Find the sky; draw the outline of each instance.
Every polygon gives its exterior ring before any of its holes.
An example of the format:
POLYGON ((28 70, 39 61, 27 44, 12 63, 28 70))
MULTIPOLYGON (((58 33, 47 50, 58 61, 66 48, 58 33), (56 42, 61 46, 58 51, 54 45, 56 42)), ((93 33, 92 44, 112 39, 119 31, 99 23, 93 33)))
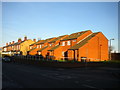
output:
POLYGON ((118 51, 118 2, 2 2, 2 41, 1 46, 3 46, 8 42, 13 41, 17 41, 19 37, 23 39, 25 35, 26 37, 27 35, 28 39, 35 39, 33 38, 39 39, 37 38, 45 39, 53 37, 57 37, 61 35, 69 34, 73 33, 87 30, 91 30, 94 32, 101 32, 106 36, 108 40, 112 38, 116 39, 114 40, 112 40, 112 47, 113 45, 115 51, 118 51))

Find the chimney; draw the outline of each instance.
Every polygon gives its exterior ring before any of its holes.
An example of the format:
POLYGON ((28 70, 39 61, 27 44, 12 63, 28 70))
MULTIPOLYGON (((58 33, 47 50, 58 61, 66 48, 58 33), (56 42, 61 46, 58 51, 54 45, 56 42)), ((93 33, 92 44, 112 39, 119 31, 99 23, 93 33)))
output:
POLYGON ((27 40, 27 36, 25 36, 24 39, 25 42, 27 40))
POLYGON ((9 42, 9 45, 11 45, 11 42, 9 42))
POLYGON ((36 42, 36 39, 33 39, 34 42, 36 42))
POLYGON ((8 43, 6 43, 6 46, 8 46, 8 43))
POLYGON ((20 37, 18 40, 18 42, 21 42, 22 41, 20 37))
POLYGON ((14 41, 12 41, 12 44, 14 44, 14 41))

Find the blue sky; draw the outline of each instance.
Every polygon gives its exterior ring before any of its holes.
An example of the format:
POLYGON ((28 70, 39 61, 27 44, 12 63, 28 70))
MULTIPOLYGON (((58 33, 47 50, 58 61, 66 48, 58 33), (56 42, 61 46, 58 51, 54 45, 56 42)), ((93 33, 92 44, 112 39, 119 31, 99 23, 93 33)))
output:
POLYGON ((82 31, 85 30, 91 30, 94 32, 96 32, 101 31, 108 39, 113 38, 116 40, 112 41, 112 45, 114 46, 114 50, 118 50, 118 3, 116 2, 15 2, 17 3, 9 2, 3 2, 2 5, 2 26, 3 44, 4 46, 6 42, 14 41, 12 40, 17 41, 18 38, 22 38, 22 40, 25 35, 30 39, 39 38, 43 39, 60 36, 61 35, 69 34, 82 31))

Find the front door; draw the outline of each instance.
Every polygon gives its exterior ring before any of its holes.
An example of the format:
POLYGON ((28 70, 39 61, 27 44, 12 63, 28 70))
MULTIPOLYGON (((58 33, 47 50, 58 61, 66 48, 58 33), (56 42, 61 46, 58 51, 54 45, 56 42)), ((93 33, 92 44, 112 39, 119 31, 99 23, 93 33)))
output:
POLYGON ((65 61, 66 60, 68 60, 68 51, 64 52, 65 61))

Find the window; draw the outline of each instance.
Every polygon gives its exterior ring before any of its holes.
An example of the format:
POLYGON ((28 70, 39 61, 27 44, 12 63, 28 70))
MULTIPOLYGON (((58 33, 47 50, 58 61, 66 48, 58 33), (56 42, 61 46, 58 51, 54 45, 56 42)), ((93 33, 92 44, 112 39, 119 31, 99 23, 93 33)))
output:
POLYGON ((37 45, 37 48, 39 48, 39 45, 37 45))
POLYGON ((4 51, 7 51, 7 48, 4 48, 4 51))
POLYGON ((65 46, 65 42, 62 42, 62 46, 65 46))
POLYGON ((38 52, 39 55, 41 55, 41 52, 38 52))
POLYGON ((52 46, 52 44, 49 45, 52 46))
POLYGON ((73 40, 73 42, 76 42, 76 40, 73 40))
POLYGON ((29 48, 32 49, 32 46, 29 48))
POLYGON ((40 47, 41 49, 41 44, 40 47))
POLYGON ((67 41, 67 45, 70 45, 70 41, 67 41))

